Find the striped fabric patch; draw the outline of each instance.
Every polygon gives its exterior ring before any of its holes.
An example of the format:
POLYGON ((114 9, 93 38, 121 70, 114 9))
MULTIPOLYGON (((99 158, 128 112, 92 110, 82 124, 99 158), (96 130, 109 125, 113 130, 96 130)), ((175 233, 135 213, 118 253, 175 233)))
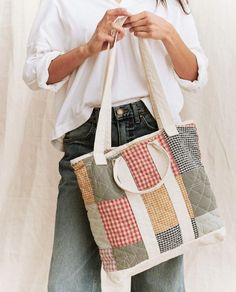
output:
POLYGON ((85 205, 92 204, 96 201, 95 200, 93 190, 90 179, 88 175, 86 166, 84 162, 84 161, 81 160, 76 164, 76 175, 77 181, 79 185, 85 205), (79 172, 79 175, 77 175, 78 174, 79 172))

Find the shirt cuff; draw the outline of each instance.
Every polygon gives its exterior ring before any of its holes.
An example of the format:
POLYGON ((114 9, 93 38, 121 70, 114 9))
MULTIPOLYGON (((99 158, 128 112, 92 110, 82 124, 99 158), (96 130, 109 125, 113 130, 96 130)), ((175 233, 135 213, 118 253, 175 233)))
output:
POLYGON ((46 82, 48 81, 49 75, 48 69, 50 65, 51 61, 60 55, 64 54, 64 52, 58 51, 54 51, 52 52, 46 53, 45 55, 40 58, 39 59, 36 65, 37 80, 38 86, 39 87, 43 89, 49 90, 55 92, 56 92, 68 81, 69 77, 69 75, 68 74, 65 78, 58 82, 51 84, 47 84, 46 82))
POLYGON ((198 66, 198 77, 197 79, 193 81, 180 78, 174 70, 174 73, 175 77, 182 88, 188 91, 192 91, 195 92, 205 86, 208 80, 208 74, 207 70, 208 64, 208 60, 206 56, 201 52, 200 53, 198 49, 191 49, 191 51, 195 54, 198 66))
POLYGON ((48 69, 52 60, 56 58, 58 56, 64 54, 64 52, 62 51, 55 51, 47 52, 41 51, 40 53, 38 48, 36 53, 32 52, 30 57, 26 60, 23 71, 23 79, 30 89, 35 90, 43 89, 50 90, 54 92, 56 92, 68 81, 69 77, 69 75, 60 81, 52 84, 47 84, 46 82, 48 81, 49 75, 48 69))

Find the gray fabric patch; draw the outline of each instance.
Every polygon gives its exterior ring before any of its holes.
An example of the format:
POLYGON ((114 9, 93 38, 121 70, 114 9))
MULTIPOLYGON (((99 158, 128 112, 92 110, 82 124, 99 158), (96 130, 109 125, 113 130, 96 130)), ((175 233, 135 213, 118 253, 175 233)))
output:
POLYGON ((113 166, 111 160, 108 159, 107 164, 108 165, 96 165, 94 161, 94 160, 90 163, 86 165, 89 178, 90 178, 94 193, 95 199, 97 203, 104 200, 109 200, 121 198, 121 197, 126 196, 124 190, 119 187, 116 183, 113 177, 113 166))
POLYGON ((204 167, 200 167, 184 173, 182 174, 182 178, 188 194, 190 201, 192 205, 194 216, 195 217, 199 216, 217 208, 216 200, 210 185, 210 183, 206 173, 204 167))
POLYGON ((219 213, 219 211, 220 210, 216 209, 209 212, 207 213, 196 218, 195 217, 196 222, 199 232, 199 237, 200 237, 206 234, 219 229, 224 226, 224 223, 219 213))
POLYGON ((90 223, 90 227, 95 241, 99 248, 104 248, 102 249, 110 248, 111 246, 106 234, 102 220, 96 204, 91 204, 86 206, 87 211, 87 215, 90 223))
POLYGON ((117 248, 113 248, 113 254, 116 262, 117 270, 120 270, 130 268, 134 266, 143 261, 148 259, 148 255, 145 247, 143 241, 142 241, 137 242, 137 243, 123 247, 117 248))

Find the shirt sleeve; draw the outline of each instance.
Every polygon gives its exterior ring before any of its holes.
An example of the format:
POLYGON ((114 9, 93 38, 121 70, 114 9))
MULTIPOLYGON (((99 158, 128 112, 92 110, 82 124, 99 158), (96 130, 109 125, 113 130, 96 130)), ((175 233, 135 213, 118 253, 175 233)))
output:
POLYGON ((58 56, 65 53, 66 50, 65 45, 66 32, 61 19, 59 10, 56 1, 52 0, 42 0, 40 4, 39 9, 34 21, 28 38, 26 59, 23 70, 23 79, 28 86, 33 90, 46 89, 56 92, 68 81, 69 77, 68 75, 62 80, 53 84, 47 84, 47 82, 49 75, 48 69, 51 62, 54 59, 58 56))
POLYGON ((198 34, 193 16, 190 11, 188 6, 185 8, 189 10, 189 14, 187 14, 182 11, 181 22, 179 33, 181 37, 184 42, 196 57, 197 62, 198 66, 198 75, 197 79, 193 81, 187 80, 180 78, 174 70, 174 74, 178 82, 183 89, 196 92, 200 89, 205 86, 208 80, 208 59, 205 54, 203 49, 200 44, 198 34))

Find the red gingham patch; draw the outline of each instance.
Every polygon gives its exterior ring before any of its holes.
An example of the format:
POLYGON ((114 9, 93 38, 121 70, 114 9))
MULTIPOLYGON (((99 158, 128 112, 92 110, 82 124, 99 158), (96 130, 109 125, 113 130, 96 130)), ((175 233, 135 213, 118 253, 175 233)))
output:
POLYGON ((176 162, 171 152, 169 145, 168 145, 166 140, 163 134, 164 133, 162 133, 158 135, 157 134, 156 139, 160 144, 168 153, 170 155, 171 161, 171 165, 172 171, 174 174, 176 176, 180 174, 180 172, 176 162))
POLYGON ((126 160, 128 166, 133 177, 138 189, 143 190, 148 189, 155 186, 160 180, 161 179, 157 169, 147 148, 147 140, 146 142, 137 144, 132 147, 129 148, 122 153, 122 157, 126 160))
POLYGON ((118 199, 102 201, 97 204, 98 209, 108 238, 112 247, 120 247, 128 245, 142 240, 136 220, 127 198, 123 197, 118 199))
POLYGON ((112 253, 112 248, 108 248, 106 249, 99 249, 99 253, 104 267, 104 270, 108 272, 117 271, 116 264, 114 257, 112 253))

